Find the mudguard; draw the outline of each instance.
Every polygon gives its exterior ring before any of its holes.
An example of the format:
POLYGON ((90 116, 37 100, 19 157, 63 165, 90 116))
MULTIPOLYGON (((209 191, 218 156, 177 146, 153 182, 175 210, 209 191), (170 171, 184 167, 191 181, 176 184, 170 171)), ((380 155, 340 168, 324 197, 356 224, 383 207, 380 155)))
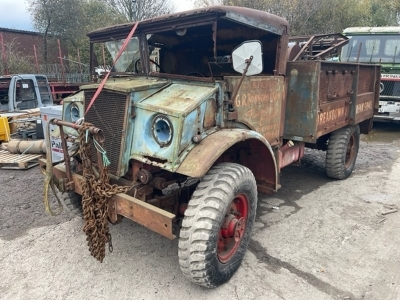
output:
POLYGON ((203 177, 219 158, 230 148, 239 142, 248 141, 251 148, 251 153, 241 157, 241 161, 231 161, 243 164, 252 171, 256 179, 260 191, 265 192, 273 190, 275 191, 280 187, 278 181, 278 170, 274 152, 267 140, 261 135, 254 131, 242 129, 224 129, 216 132, 206 137, 195 147, 191 151, 184 159, 176 171, 178 173, 197 178, 203 177))

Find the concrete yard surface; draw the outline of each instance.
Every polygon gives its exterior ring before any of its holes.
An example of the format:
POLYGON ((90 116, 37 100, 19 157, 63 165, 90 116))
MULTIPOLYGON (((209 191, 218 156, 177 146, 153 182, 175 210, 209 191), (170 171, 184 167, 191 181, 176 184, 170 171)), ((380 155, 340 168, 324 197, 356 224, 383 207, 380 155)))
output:
POLYGON ((120 225, 110 226, 114 249, 112 253, 107 252, 104 262, 100 263, 90 256, 82 229, 84 221, 65 210, 60 216, 52 217, 45 213, 43 203, 43 178, 38 167, 27 170, 0 170, 0 299, 13 300, 47 299, 52 300, 95 299, 271 299, 303 300, 342 299, 386 300, 400 298, 400 125, 375 124, 375 128, 369 136, 363 136, 354 173, 344 181, 331 180, 325 174, 325 152, 308 150, 300 166, 287 166, 280 175, 282 188, 272 196, 260 195, 255 226, 244 261, 238 271, 229 282, 215 289, 206 289, 195 285, 186 280, 180 271, 177 253, 178 239, 171 241, 125 218, 120 225))

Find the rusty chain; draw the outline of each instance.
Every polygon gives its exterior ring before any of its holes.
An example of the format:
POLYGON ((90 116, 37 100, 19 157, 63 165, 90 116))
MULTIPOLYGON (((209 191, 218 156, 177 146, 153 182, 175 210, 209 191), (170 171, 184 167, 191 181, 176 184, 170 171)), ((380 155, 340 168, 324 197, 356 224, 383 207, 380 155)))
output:
POLYGON ((83 230, 87 237, 88 246, 92 256, 102 262, 105 256, 105 247, 107 242, 111 253, 113 249, 111 237, 108 225, 108 200, 114 195, 120 193, 125 193, 130 187, 114 185, 109 184, 108 164, 104 164, 100 171, 99 177, 97 179, 94 170, 94 166, 92 162, 91 151, 91 146, 94 142, 101 145, 101 142, 97 141, 95 136, 89 133, 88 128, 93 125, 89 123, 83 123, 79 132, 80 148, 79 153, 82 160, 83 171, 82 194, 82 200, 83 214, 85 223, 83 230))

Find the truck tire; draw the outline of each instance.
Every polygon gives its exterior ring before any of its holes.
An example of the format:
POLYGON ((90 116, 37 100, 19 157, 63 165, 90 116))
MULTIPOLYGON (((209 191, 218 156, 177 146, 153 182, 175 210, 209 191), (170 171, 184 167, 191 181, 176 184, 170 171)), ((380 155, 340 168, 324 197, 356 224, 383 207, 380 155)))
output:
POLYGON ((350 176, 353 171, 358 153, 360 140, 360 130, 358 125, 349 125, 331 133, 328 144, 326 155, 326 172, 328 177, 335 179, 345 179, 350 176))
POLYGON ((71 191, 66 194, 63 195, 63 198, 64 204, 71 213, 77 216, 83 217, 82 198, 82 196, 75 192, 71 191))
POLYGON ((241 264, 248 244, 255 218, 257 203, 257 191, 256 182, 252 173, 248 168, 235 163, 223 163, 214 167, 206 174, 197 187, 184 214, 179 242, 178 251, 180 267, 184 275, 191 281, 199 285, 209 288, 215 287, 229 280, 241 264))

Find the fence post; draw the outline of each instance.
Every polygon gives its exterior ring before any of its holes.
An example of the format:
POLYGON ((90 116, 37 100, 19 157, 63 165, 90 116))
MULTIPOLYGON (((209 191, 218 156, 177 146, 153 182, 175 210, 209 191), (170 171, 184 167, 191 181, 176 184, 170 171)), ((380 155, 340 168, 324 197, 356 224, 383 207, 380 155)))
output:
POLYGON ((4 45, 3 33, 0 33, 1 46, 2 52, 2 56, 4 69, 5 75, 8 75, 9 73, 7 63, 7 58, 4 45))
POLYGON ((36 46, 35 44, 33 45, 34 49, 34 53, 36 66, 36 70, 38 74, 40 73, 38 61, 37 54, 36 46))
POLYGON ((59 54, 60 62, 62 70, 62 82, 65 84, 66 83, 65 78, 65 71, 62 57, 62 53, 61 48, 60 41, 58 38, 57 42, 58 41, 59 54))

